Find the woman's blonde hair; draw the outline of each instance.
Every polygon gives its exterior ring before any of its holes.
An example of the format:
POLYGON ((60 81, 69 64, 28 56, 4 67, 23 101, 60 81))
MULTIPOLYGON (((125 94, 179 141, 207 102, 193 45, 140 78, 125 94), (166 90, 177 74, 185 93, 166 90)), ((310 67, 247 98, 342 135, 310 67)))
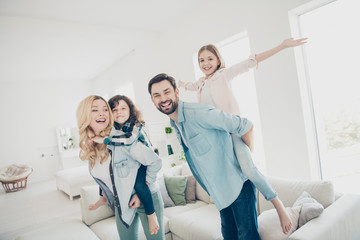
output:
POLYGON ((76 114, 79 132, 79 141, 80 153, 79 155, 80 159, 84 161, 89 160, 92 168, 95 164, 98 158, 102 164, 109 156, 109 152, 108 152, 105 144, 100 144, 96 143, 91 140, 96 135, 94 131, 90 126, 91 120, 92 105, 94 101, 99 99, 104 101, 108 109, 109 115, 109 124, 104 130, 100 132, 100 136, 104 137, 109 135, 113 124, 113 116, 107 101, 101 97, 95 95, 91 95, 81 101, 77 109, 76 114))
POLYGON ((220 63, 219 64, 217 67, 216 71, 220 69, 225 68, 225 63, 221 55, 215 45, 210 44, 201 47, 198 52, 198 62, 200 65, 199 58, 201 53, 206 50, 210 51, 213 54, 218 58, 220 63))

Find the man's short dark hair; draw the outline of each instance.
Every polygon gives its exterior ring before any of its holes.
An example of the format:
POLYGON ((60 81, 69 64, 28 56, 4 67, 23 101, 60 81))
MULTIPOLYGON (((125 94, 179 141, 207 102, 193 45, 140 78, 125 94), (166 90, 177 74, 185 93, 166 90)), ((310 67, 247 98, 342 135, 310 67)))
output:
POLYGON ((151 94, 151 88, 153 84, 160 82, 164 80, 165 80, 169 81, 172 86, 174 89, 175 91, 176 87, 176 82, 174 78, 164 73, 161 73, 157 75, 150 80, 148 84, 148 89, 150 96, 151 94))

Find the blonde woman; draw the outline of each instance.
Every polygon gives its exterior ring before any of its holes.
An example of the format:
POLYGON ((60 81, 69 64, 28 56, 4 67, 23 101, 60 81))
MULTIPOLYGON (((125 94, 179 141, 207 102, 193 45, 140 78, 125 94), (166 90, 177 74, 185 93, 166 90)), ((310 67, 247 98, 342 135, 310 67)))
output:
MULTIPOLYGON (((80 158, 85 161, 89 160, 89 171, 99 185, 100 189, 100 197, 99 201, 89 208, 95 208, 105 202, 115 210, 116 222, 120 239, 138 239, 138 235, 139 219, 142 223, 147 239, 164 239, 164 232, 162 226, 155 234, 150 232, 148 219, 142 205, 140 207, 140 201, 137 194, 130 195, 124 194, 124 185, 129 186, 131 188, 128 192, 133 192, 136 176, 140 163, 128 156, 131 163, 125 165, 117 163, 111 156, 114 152, 121 153, 121 151, 116 151, 121 147, 111 148, 102 143, 98 143, 92 140, 100 137, 103 138, 109 136, 114 122, 113 116, 110 108, 108 104, 102 97, 93 95, 84 99, 77 108, 77 117, 80 139, 80 158), (128 174, 120 176, 119 173, 128 172, 128 174), (124 202, 129 202, 128 206, 124 206, 124 202)), ((162 200, 159 191, 156 191, 156 183, 154 183, 153 201, 161 207, 155 211, 158 215, 159 221, 162 225, 162 200)))

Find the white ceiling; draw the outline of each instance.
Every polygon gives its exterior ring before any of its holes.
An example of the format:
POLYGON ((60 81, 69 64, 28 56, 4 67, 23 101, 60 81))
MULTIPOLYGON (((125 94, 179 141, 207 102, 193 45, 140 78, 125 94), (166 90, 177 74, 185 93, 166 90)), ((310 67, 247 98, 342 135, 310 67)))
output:
POLYGON ((188 12, 200 7, 206 0, 77 0, 0 0, 0 82, 27 81, 47 81, 52 80, 67 81, 92 79, 100 74, 130 51, 140 45, 156 34, 167 29, 173 22, 177 21, 188 12))

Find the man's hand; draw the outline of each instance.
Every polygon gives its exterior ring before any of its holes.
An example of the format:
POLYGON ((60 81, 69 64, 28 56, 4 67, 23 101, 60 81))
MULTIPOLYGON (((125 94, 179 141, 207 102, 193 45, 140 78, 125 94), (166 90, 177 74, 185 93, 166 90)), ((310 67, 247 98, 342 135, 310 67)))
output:
POLYGON ((129 207, 132 209, 139 207, 141 202, 140 201, 140 200, 137 195, 138 194, 134 194, 131 199, 129 203, 129 207))

